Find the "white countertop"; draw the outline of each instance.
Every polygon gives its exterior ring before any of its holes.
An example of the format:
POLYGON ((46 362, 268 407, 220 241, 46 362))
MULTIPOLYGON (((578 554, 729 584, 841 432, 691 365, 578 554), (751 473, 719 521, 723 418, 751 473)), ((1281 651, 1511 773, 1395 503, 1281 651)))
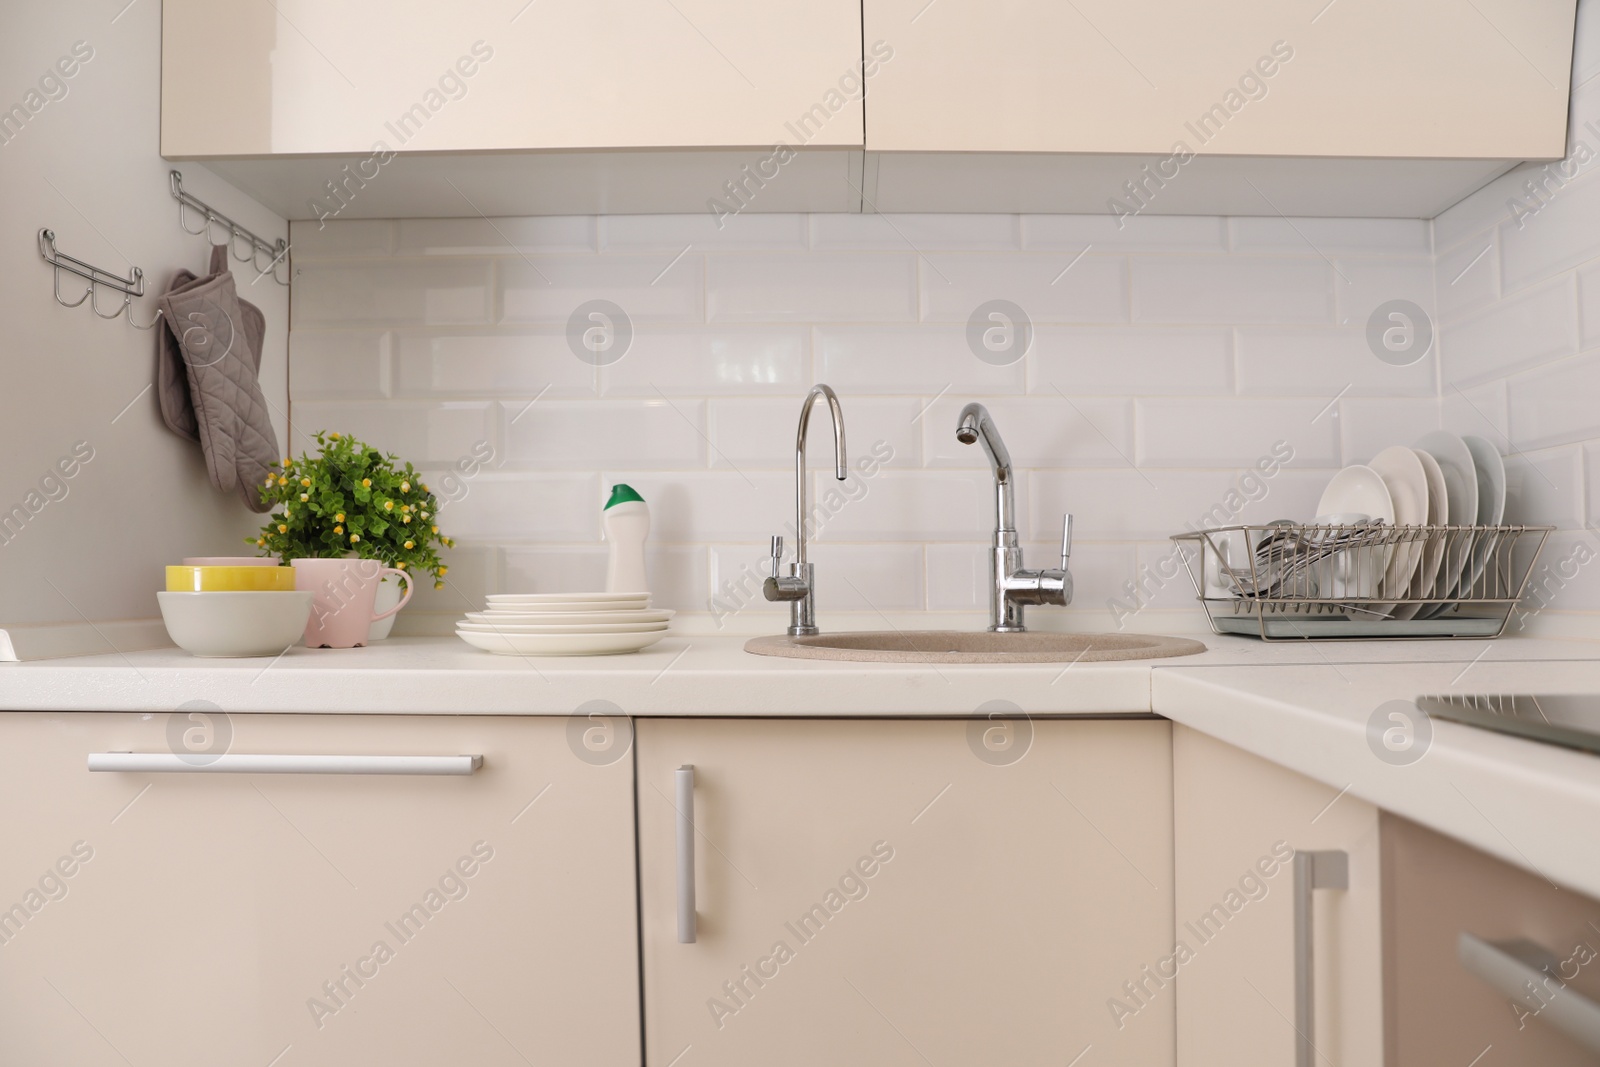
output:
POLYGON ((1504 638, 1497 641, 1266 643, 1246 638, 1205 636, 1208 652, 1191 657, 1131 663, 939 666, 804 661, 747 655, 743 636, 685 634, 634 655, 585 658, 520 658, 488 655, 449 638, 396 638, 365 650, 292 650, 276 660, 199 660, 172 649, 0 665, 0 708, 17 711, 171 711, 190 701, 205 700, 228 712, 427 714, 567 714, 600 699, 633 716, 968 716, 990 701, 1009 701, 1031 715, 1163 715, 1327 784, 1331 801, 1344 790, 1589 895, 1600 896, 1600 758, 1435 719, 1430 746, 1421 760, 1403 767, 1383 762, 1368 745, 1367 721, 1381 704, 1433 692, 1514 691, 1600 693, 1600 642, 1565 638, 1504 638))

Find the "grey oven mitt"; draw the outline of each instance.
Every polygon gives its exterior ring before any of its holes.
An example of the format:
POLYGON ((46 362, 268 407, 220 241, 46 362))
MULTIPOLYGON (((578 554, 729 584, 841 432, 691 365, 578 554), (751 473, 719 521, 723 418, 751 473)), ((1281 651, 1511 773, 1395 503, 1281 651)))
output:
POLYGON ((258 308, 238 298, 225 246, 213 246, 209 275, 202 278, 181 270, 159 302, 164 323, 158 350, 157 389, 162 418, 172 431, 201 445, 212 483, 222 492, 238 491, 247 506, 258 513, 272 510, 259 491, 280 454, 258 375, 266 318, 258 308))

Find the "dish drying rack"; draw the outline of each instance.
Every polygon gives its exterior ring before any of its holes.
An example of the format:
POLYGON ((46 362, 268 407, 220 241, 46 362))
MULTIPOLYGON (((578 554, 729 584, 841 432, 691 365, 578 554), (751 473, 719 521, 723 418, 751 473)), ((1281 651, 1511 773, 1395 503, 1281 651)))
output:
POLYGON ((1522 596, 1553 525, 1410 526, 1276 523, 1264 525, 1236 525, 1204 529, 1172 536, 1214 633, 1258 636, 1265 640, 1348 638, 1491 638, 1501 636, 1522 596), (1398 571, 1411 575, 1400 588, 1390 588, 1385 577, 1398 571))

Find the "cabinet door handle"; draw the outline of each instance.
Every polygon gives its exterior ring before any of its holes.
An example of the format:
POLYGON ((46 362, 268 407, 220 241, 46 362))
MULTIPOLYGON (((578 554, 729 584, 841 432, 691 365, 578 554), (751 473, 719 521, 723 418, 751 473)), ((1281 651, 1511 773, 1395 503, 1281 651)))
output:
POLYGON ((1527 1007, 1529 1011, 1592 1052, 1600 1052, 1600 1005, 1567 986, 1559 977, 1560 958, 1542 946, 1529 941, 1489 942, 1463 931, 1458 938, 1458 957, 1465 968, 1502 994, 1527 1007), (1535 996, 1534 990, 1544 990, 1547 995, 1535 996))
POLYGON ((482 755, 431 756, 403 755, 315 755, 226 753, 215 756, 197 754, 110 752, 88 753, 87 766, 90 772, 219 773, 258 774, 421 775, 471 775, 482 766, 482 755))
POLYGON ((696 898, 695 893, 694 792, 695 773, 693 765, 683 765, 675 771, 676 801, 676 861, 678 942, 684 944, 695 943, 697 934, 696 898))
POLYGON ((1315 1067, 1317 1055, 1314 1043, 1315 1010, 1313 952, 1313 891, 1320 889, 1348 890, 1348 854, 1343 851, 1295 851, 1293 863, 1294 877, 1294 923, 1293 930, 1295 987, 1296 1067, 1315 1067))

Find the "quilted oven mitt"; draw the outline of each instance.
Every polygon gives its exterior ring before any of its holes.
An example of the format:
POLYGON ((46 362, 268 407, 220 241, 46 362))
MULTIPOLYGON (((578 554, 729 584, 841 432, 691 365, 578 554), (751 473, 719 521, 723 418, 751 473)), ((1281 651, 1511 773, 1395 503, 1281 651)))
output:
POLYGON ((212 483, 223 492, 237 491, 251 511, 266 512, 272 508, 259 491, 280 453, 258 377, 266 317, 256 306, 239 299, 228 265, 226 246, 213 246, 208 277, 199 277, 181 270, 159 302, 165 324, 160 335, 157 375, 158 397, 163 420, 172 431, 201 445, 212 483))

